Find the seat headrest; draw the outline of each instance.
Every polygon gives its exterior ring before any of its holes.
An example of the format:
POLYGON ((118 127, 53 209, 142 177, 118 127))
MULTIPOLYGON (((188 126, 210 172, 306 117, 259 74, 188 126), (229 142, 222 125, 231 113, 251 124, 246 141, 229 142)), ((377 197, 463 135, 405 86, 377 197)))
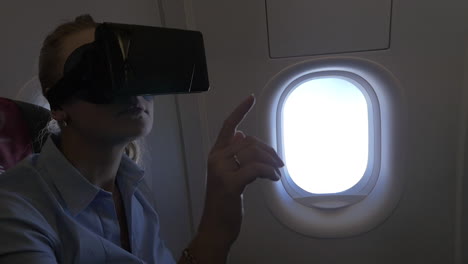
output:
POLYGON ((0 173, 12 167, 29 155, 33 153, 39 152, 47 136, 39 137, 43 129, 46 125, 50 117, 50 113, 47 109, 31 104, 4 98, 0 98, 0 173))

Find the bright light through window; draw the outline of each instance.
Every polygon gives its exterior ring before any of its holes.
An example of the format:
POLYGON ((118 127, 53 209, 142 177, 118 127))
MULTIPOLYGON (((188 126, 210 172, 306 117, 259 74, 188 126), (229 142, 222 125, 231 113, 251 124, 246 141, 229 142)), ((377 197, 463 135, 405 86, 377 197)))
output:
POLYGON ((367 102, 361 90, 352 83, 342 78, 327 77, 310 80, 300 85, 293 90, 286 99, 283 109, 283 144, 285 160, 290 177, 301 188, 311 193, 321 194, 342 192, 352 187, 361 180, 366 170, 368 162, 369 135, 368 108, 367 102))

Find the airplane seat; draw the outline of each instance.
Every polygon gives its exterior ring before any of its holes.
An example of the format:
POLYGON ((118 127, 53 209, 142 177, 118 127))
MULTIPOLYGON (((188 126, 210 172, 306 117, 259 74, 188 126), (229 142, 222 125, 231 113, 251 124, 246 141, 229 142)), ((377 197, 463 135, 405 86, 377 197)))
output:
POLYGON ((0 98, 0 174, 12 167, 30 154, 39 152, 47 137, 46 133, 41 136, 43 130, 50 118, 50 112, 45 108, 29 103, 4 98, 0 98))

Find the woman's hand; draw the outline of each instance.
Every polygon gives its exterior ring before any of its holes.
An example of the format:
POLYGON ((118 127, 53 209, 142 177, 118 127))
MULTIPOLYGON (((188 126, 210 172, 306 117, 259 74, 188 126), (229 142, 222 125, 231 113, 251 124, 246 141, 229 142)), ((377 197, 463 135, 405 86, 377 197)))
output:
POLYGON ((239 234, 243 215, 242 193, 247 185, 259 177, 277 181, 281 176, 279 168, 285 166, 274 149, 251 136, 245 136, 242 132, 237 131, 237 127, 251 109, 255 102, 254 96, 248 96, 230 115, 225 121, 216 141, 209 155, 208 163, 207 187, 204 211, 199 228, 199 236, 203 237, 205 241, 209 241, 221 249, 228 250, 239 234))

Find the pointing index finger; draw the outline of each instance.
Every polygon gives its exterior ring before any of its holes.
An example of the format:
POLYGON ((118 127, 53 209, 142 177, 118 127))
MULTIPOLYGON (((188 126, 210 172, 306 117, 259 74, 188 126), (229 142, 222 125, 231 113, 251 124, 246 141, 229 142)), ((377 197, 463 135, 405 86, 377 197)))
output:
POLYGON ((247 98, 234 109, 232 113, 228 116, 224 122, 214 146, 214 148, 221 148, 227 146, 230 142, 235 133, 238 126, 242 121, 255 103, 255 99, 254 95, 251 95, 247 98))

